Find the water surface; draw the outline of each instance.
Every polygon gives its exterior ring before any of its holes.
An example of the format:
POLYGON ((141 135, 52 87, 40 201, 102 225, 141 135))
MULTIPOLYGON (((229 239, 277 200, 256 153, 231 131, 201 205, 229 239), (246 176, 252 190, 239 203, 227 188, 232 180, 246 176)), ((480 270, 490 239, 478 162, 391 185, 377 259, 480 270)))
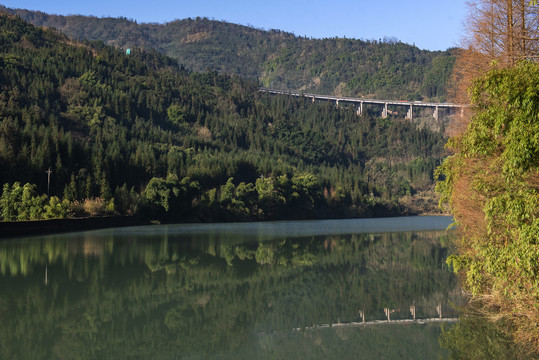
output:
POLYGON ((416 319, 439 318, 441 308, 443 317, 457 316, 449 303, 460 301, 456 278, 445 263, 452 234, 445 231, 452 219, 445 217, 409 217, 405 218, 218 224, 189 224, 123 228, 8 240, 0 243, 0 358, 52 359, 56 358, 113 359, 129 358, 154 359, 333 359, 432 359, 444 354, 438 345, 441 323, 412 321, 410 307, 415 306, 416 319))

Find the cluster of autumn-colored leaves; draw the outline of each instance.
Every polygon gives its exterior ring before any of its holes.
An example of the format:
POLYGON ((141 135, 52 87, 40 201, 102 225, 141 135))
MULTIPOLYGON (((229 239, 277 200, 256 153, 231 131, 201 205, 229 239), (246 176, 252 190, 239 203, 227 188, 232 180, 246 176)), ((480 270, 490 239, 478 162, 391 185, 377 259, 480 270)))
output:
POLYGON ((454 70, 451 96, 456 103, 469 103, 468 91, 474 79, 485 73, 492 67, 499 67, 503 68, 515 66, 520 60, 536 60, 539 55, 539 7, 527 0, 476 0, 468 2, 469 14, 465 24, 466 31, 461 44, 454 70))

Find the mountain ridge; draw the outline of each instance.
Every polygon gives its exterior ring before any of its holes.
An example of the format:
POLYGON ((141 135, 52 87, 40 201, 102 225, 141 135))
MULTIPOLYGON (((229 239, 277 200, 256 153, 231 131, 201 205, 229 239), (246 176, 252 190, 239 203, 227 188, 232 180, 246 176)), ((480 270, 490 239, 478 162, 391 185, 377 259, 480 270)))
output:
POLYGON ((273 29, 267 30, 199 17, 172 21, 164 24, 150 23, 141 23, 123 18, 102 18, 78 15, 50 15, 43 12, 4 8, 0 11, 12 13, 35 25, 54 28, 75 40, 100 40, 109 45, 121 48, 140 48, 146 50, 154 49, 175 59, 189 70, 199 72, 209 70, 242 76, 263 86, 281 89, 347 96, 419 100, 425 99, 443 101, 455 58, 452 49, 445 51, 435 51, 421 50, 414 46, 391 40, 385 41, 332 38, 317 39, 297 36, 292 33, 273 29))

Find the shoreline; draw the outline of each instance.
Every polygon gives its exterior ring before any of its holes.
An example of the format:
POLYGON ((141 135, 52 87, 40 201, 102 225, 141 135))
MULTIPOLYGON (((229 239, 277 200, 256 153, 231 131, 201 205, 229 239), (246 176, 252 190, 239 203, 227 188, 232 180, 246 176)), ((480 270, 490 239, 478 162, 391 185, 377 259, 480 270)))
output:
POLYGON ((143 225, 150 225, 151 222, 137 217, 127 216, 105 216, 103 217, 92 217, 78 218, 56 219, 21 221, 16 221, 0 222, 0 240, 28 236, 35 236, 69 232, 93 230, 117 227, 121 227, 143 225))
MULTIPOLYGON (((62 233, 104 229, 108 228, 163 224, 178 224, 231 223, 239 221, 199 221, 201 219, 185 222, 158 222, 131 216, 121 216, 116 216, 91 217, 77 218, 36 220, 24 221, 12 221, 6 222, 0 221, 0 241, 6 239, 15 239, 19 237, 47 235, 62 233)), ((421 214, 393 216, 363 217, 355 218, 342 218, 345 219, 379 219, 391 217, 430 216, 451 216, 451 214, 431 213, 421 213, 421 214)), ((335 218, 329 218, 327 219, 302 219, 305 220, 330 220, 335 218)), ((278 221, 290 221, 285 218, 278 221)), ((240 221, 246 223, 250 223, 254 221, 240 221)))

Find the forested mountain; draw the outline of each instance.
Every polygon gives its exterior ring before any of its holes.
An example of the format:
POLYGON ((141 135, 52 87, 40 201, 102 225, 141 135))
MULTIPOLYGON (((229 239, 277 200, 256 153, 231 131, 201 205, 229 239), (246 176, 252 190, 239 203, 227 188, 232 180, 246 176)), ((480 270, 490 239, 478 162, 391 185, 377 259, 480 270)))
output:
POLYGON ((0 206, 4 220, 65 216, 81 210, 74 205, 85 203, 87 213, 93 212, 89 199, 99 199, 107 210, 127 214, 138 213, 174 221, 185 219, 209 220, 303 218, 338 216, 367 216, 415 211, 409 206, 418 195, 432 188, 432 173, 443 157, 444 133, 418 128, 414 123, 394 118, 378 119, 367 112, 359 117, 352 108, 260 93, 255 83, 212 71, 201 73, 187 71, 174 60, 154 51, 135 50, 130 54, 99 42, 76 43, 56 32, 35 27, 16 17, 0 14, 0 184, 4 184, 0 206), (52 173, 50 183, 50 199, 37 194, 47 192, 47 172, 50 167, 52 173), (46 206, 46 215, 39 211, 46 206))
POLYGON ((351 96, 415 100, 428 99, 441 101, 445 100, 447 83, 454 63, 453 51, 437 52, 421 50, 414 46, 391 40, 358 40, 342 38, 311 39, 277 30, 266 31, 250 27, 202 18, 178 20, 164 24, 140 24, 124 18, 103 18, 79 16, 61 16, 26 10, 3 8, 38 26, 53 27, 77 40, 101 40, 114 47, 127 48, 154 49, 175 59, 190 71, 204 71, 209 70, 238 75, 256 82, 263 86, 282 89, 351 96))

